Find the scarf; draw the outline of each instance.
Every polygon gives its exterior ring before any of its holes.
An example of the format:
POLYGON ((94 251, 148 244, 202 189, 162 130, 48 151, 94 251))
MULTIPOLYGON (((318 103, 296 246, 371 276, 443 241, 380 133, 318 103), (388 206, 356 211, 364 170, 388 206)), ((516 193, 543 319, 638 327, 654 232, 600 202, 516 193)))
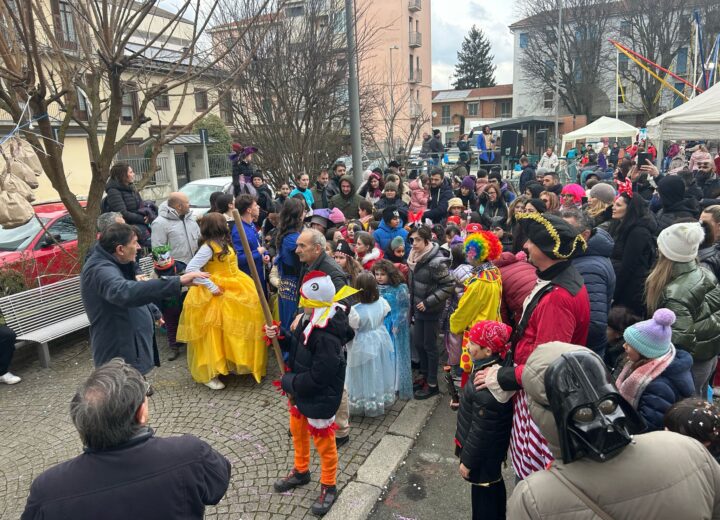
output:
POLYGON ((616 384, 621 395, 637 410, 639 401, 647 386, 654 380, 661 375, 674 359, 676 355, 675 347, 672 344, 670 350, 665 354, 658 358, 647 360, 647 362, 633 370, 633 362, 629 361, 626 363, 617 379, 616 384))
POLYGON ((431 242, 427 244, 426 248, 417 254, 415 249, 411 249, 409 256, 407 260, 407 263, 411 270, 414 271, 417 264, 429 254, 432 249, 433 244, 431 242))

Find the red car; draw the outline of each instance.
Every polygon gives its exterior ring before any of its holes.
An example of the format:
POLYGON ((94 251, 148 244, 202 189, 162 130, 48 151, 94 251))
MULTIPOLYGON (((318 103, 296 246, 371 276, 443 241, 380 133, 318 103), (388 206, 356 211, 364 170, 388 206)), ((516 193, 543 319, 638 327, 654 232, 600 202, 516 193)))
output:
POLYGON ((4 229, 0 226, 0 270, 9 268, 23 273, 26 284, 30 287, 46 285, 80 273, 81 262, 77 257, 77 229, 70 215, 62 203, 47 203, 34 206, 36 216, 27 223, 14 229, 4 229))

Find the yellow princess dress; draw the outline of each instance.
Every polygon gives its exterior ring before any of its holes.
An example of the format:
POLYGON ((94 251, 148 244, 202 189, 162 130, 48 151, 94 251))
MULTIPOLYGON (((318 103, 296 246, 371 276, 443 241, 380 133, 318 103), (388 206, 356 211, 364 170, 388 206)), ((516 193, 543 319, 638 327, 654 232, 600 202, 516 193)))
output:
POLYGON ((258 384, 266 373, 268 349, 264 341, 263 325, 264 321, 260 302, 252 279, 238 268, 236 254, 231 246, 227 255, 220 257, 222 248, 213 242, 203 245, 188 266, 187 272, 203 270, 211 275, 209 279, 212 283, 190 287, 184 302, 177 333, 177 340, 187 343, 187 356, 189 371, 196 382, 207 384, 221 375, 226 375, 231 372, 237 374, 252 374, 258 384), (213 295, 213 284, 222 290, 222 294, 213 295))

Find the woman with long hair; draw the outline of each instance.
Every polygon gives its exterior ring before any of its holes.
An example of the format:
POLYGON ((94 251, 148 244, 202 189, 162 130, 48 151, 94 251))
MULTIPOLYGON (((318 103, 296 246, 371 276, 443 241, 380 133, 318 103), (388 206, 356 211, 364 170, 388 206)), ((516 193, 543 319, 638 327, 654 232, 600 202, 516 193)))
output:
POLYGON ((509 234, 512 235, 504 240, 512 242, 511 243, 510 251, 514 253, 521 251, 524 244, 524 236, 518 223, 518 216, 525 213, 525 206, 530 199, 525 195, 520 195, 511 203, 508 209, 508 214, 506 228, 510 230, 509 234))
POLYGON ((381 174, 375 172, 371 172, 367 180, 360 189, 358 193, 359 196, 364 198, 373 204, 375 204, 381 198, 384 187, 384 182, 381 174))
POLYGON ((489 183, 485 190, 485 198, 481 203, 478 211, 483 215, 490 219, 501 216, 504 221, 508 216, 508 209, 500 188, 497 184, 489 183))
POLYGON ((594 221, 595 227, 600 227, 606 230, 609 228, 612 218, 612 208, 615 196, 615 191, 613 187, 608 184, 600 183, 592 187, 588 193, 588 204, 586 210, 588 214, 594 221))
POLYGON ((540 200, 542 200, 545 205, 547 212, 554 214, 558 214, 560 207, 560 202, 559 197, 555 193, 548 191, 543 191, 540 195, 540 200))
POLYGON ((127 224, 134 226, 137 231, 140 244, 144 247, 150 247, 150 224, 156 215, 150 210, 146 208, 141 196, 134 185, 135 173, 129 164, 121 162, 113 165, 110 171, 110 177, 105 187, 106 195, 104 202, 104 211, 120 213, 127 224))
POLYGON ((645 282, 647 310, 650 315, 659 308, 667 308, 673 311, 677 317, 677 321, 672 325, 672 341, 677 349, 689 351, 693 358, 692 373, 696 395, 705 397, 709 379, 714 372, 720 348, 720 289, 714 276, 707 270, 700 268, 696 260, 699 246, 705 236, 699 222, 685 222, 672 225, 662 231, 657 238, 658 260, 645 282))
POLYGON ((296 296, 298 288, 298 279, 301 269, 301 263, 295 251, 297 238, 302 230, 305 213, 305 206, 302 201, 290 197, 283 205, 280 212, 275 243, 277 255, 274 261, 277 267, 280 280, 278 287, 278 304, 280 320, 283 327, 289 330, 297 310, 297 303, 296 296))
POLYGON ((177 340, 187 343, 188 367, 194 380, 214 390, 219 390, 225 387, 218 377, 232 372, 236 374, 252 374, 258 384, 266 373, 267 351, 263 338, 264 321, 259 299, 253 280, 239 269, 229 229, 224 216, 218 213, 208 213, 199 221, 201 233, 200 247, 186 269, 208 272, 211 276, 196 286, 191 287, 184 302, 177 333, 177 340))
POLYGON ((655 260, 656 254, 655 238, 654 234, 656 226, 649 214, 647 203, 639 196, 631 193, 623 193, 617 197, 613 205, 612 215, 613 221, 610 227, 609 231, 615 243, 611 256, 611 260, 616 276, 616 284, 614 296, 614 304, 627 306, 635 313, 642 317, 646 315, 643 297, 643 289, 646 279, 655 260))
POLYGON ((337 243, 333 254, 333 258, 348 276, 351 286, 355 288, 355 283, 359 274, 363 272, 364 270, 360 263, 356 260, 354 252, 347 241, 342 240, 337 243))

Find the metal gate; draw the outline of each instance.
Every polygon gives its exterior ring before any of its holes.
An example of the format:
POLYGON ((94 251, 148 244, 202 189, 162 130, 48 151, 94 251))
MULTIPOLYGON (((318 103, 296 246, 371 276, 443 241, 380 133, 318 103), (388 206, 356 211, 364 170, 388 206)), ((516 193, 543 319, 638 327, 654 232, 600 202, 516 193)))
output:
POLYGON ((188 162, 187 152, 181 153, 175 153, 175 161, 178 189, 180 188, 189 182, 189 177, 188 162))

